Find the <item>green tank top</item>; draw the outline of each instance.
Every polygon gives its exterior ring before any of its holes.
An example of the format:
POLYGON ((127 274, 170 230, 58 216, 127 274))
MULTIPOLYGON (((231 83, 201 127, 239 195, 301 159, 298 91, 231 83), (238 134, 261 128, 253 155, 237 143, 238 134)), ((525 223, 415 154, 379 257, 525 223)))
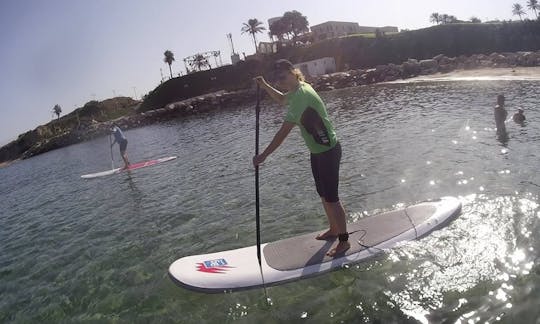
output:
POLYGON ((334 147, 337 143, 337 139, 335 131, 328 117, 327 111, 323 102, 319 96, 311 86, 304 82, 300 82, 299 88, 295 91, 290 92, 286 94, 286 99, 289 107, 285 117, 285 121, 293 123, 299 126, 303 138, 310 152, 315 154, 327 151, 334 147))

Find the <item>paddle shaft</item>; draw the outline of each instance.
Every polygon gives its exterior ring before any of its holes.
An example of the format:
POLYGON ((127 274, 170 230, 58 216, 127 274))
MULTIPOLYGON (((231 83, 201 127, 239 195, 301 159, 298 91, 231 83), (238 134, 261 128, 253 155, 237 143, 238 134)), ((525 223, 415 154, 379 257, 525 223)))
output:
MULTIPOLYGON (((261 250, 260 227, 259 199, 259 167, 258 164, 255 168, 255 194, 256 216, 256 227, 257 249, 257 254, 260 272, 263 285, 264 292, 267 303, 269 303, 270 300, 267 293, 266 288, 262 267, 261 256, 261 250)), ((256 121, 255 152, 256 157, 259 153, 259 126, 260 104, 260 87, 257 83, 256 97, 257 95, 256 112, 256 121)))
MULTIPOLYGON (((262 266, 261 262, 261 258, 260 225, 259 202, 259 168, 258 164, 255 168, 255 195, 256 217, 256 228, 257 250, 257 254, 259 265, 262 266)), ((256 113, 256 122, 255 127, 256 131, 255 138, 255 155, 257 156, 259 153, 259 125, 260 103, 260 87, 257 83, 257 89, 256 96, 257 94, 256 113)))
POLYGON ((114 169, 114 163, 113 156, 112 143, 111 136, 109 133, 110 152, 111 154, 111 166, 112 168, 110 169, 114 169))

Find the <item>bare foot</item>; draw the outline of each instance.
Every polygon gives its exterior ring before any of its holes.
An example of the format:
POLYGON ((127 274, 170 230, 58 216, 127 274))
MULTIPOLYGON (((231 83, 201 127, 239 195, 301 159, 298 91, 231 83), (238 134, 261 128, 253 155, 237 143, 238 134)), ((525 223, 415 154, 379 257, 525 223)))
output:
POLYGON ((347 241, 343 241, 345 242, 339 242, 336 246, 336 247, 327 252, 327 256, 333 257, 336 256, 343 254, 350 248, 350 243, 347 241))
POLYGON ((326 231, 326 232, 318 234, 316 237, 317 240, 326 240, 335 239, 337 236, 337 234, 332 233, 330 229, 326 231))

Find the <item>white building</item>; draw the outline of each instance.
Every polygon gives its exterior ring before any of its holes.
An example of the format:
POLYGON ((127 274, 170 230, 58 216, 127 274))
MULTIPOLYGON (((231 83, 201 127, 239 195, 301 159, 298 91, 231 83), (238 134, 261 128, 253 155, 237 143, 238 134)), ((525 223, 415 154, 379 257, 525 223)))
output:
POLYGON ((267 54, 276 53, 278 49, 278 43, 274 42, 259 42, 258 47, 258 53, 267 54))
POLYGON ((336 65, 334 57, 325 57, 320 59, 294 64, 294 67, 300 69, 306 77, 314 77, 322 75, 336 72, 336 65))
POLYGON ((398 28, 393 26, 377 27, 360 26, 355 22, 349 22, 329 21, 317 25, 311 26, 311 29, 313 36, 314 41, 318 41, 326 39, 335 38, 352 34, 367 33, 374 33, 378 29, 382 32, 399 32, 398 28))

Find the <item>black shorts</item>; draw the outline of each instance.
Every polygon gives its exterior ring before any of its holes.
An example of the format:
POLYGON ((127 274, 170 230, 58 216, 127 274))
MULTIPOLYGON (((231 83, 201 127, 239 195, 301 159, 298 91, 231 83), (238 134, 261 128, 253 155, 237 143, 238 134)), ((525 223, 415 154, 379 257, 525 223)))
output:
POLYGON ((320 197, 324 199, 327 202, 338 202, 339 200, 338 190, 339 180, 339 169, 342 152, 340 143, 338 142, 333 148, 325 152, 317 154, 311 154, 311 163, 312 171, 316 186, 317 191, 320 197))
POLYGON ((127 139, 122 141, 119 144, 119 146, 121 154, 123 154, 126 150, 128 142, 127 139))

